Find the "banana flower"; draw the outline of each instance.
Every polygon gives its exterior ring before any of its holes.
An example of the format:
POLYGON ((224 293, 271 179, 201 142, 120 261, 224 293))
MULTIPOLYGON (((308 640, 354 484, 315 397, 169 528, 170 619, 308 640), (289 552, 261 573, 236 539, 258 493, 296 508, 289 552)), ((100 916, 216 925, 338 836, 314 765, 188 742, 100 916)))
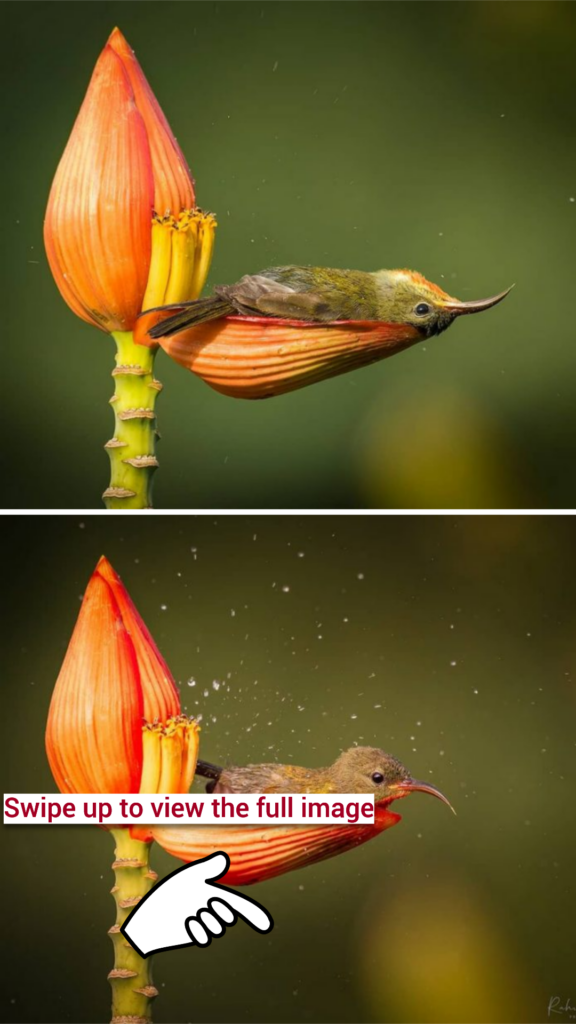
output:
POLYGON ((114 29, 98 60, 82 105, 54 178, 47 207, 44 230, 45 249, 54 279, 65 301, 82 320, 114 336, 118 349, 113 377, 117 388, 112 400, 116 419, 114 436, 106 443, 112 466, 112 481, 103 496, 108 508, 141 508, 150 506, 152 474, 157 465, 154 448, 155 426, 155 398, 162 385, 153 376, 154 346, 147 351, 134 345, 132 333, 139 313, 153 305, 199 297, 210 266, 216 220, 196 207, 194 181, 183 154, 132 50, 119 29, 114 29))

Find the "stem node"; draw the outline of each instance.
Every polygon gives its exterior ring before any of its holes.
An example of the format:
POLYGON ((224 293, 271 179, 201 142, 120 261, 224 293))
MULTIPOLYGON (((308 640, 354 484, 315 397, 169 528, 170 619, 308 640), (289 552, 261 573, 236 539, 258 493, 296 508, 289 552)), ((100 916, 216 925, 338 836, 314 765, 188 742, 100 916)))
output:
POLYGON ((111 466, 111 483, 102 495, 108 509, 146 509, 152 507, 151 493, 153 475, 159 463, 155 455, 156 415, 154 407, 157 393, 162 386, 153 376, 155 350, 134 344, 132 332, 113 332, 117 347, 116 366, 112 373, 115 384, 115 392, 111 400, 115 418, 115 427, 113 436, 104 446, 108 452, 111 466))
POLYGON ((151 1024, 151 1000, 159 994, 152 981, 150 958, 142 959, 120 930, 130 911, 147 893, 153 884, 149 876, 149 845, 131 838, 129 829, 119 828, 110 830, 116 844, 116 856, 112 866, 115 873, 116 882, 112 890, 117 908, 116 923, 107 931, 114 946, 114 965, 108 976, 112 990, 112 1024, 151 1024))

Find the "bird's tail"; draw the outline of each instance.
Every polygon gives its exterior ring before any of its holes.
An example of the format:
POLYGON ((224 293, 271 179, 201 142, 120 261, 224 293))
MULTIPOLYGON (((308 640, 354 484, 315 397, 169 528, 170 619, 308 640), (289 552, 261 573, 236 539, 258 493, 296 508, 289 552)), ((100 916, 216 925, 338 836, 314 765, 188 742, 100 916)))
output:
MULTIPOLYGON (((235 312, 235 307, 227 300, 219 295, 215 295, 186 303, 181 303, 174 306, 177 312, 160 321, 150 328, 148 332, 149 336, 155 340, 173 335, 187 328, 199 325, 203 323, 229 315, 235 312)), ((146 310, 143 315, 147 314, 156 310, 146 310)), ((166 310, 171 307, 162 307, 166 310)))
POLYGON ((223 768, 198 759, 195 774, 202 776, 202 777, 218 781, 223 771, 223 768))

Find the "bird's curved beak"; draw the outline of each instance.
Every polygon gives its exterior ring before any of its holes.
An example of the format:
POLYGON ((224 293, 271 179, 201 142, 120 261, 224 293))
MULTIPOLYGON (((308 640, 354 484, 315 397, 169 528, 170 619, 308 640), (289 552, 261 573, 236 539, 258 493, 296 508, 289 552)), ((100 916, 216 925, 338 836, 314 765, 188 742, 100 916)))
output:
POLYGON ((446 804, 452 811, 455 815, 456 812, 451 804, 444 794, 432 784, 410 778, 400 782, 393 787, 399 797, 405 796, 414 791, 427 793, 436 797, 446 804))
POLYGON ((500 303, 509 293, 514 286, 513 284, 506 290, 496 295, 486 299, 465 302, 461 302, 455 299, 450 299, 442 304, 442 309, 455 315, 463 315, 477 313, 488 309, 500 303))

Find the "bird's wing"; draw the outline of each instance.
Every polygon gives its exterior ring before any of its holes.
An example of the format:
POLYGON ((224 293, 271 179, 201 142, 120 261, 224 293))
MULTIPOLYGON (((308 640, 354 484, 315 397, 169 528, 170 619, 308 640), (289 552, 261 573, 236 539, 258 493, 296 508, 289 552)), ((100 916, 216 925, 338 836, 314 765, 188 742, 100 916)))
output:
POLYGON ((235 768, 224 769, 220 778, 217 782, 208 784, 213 787, 209 792, 220 793, 297 793, 303 791, 302 776, 307 777, 305 769, 289 766, 270 764, 265 764, 235 768))
POLYGON ((216 293, 229 301, 244 315, 264 315, 290 319, 321 321, 331 318, 329 305, 322 296, 296 283, 286 283, 286 274, 283 281, 272 276, 273 270, 264 274, 251 275, 244 276, 236 285, 216 287, 216 293))

